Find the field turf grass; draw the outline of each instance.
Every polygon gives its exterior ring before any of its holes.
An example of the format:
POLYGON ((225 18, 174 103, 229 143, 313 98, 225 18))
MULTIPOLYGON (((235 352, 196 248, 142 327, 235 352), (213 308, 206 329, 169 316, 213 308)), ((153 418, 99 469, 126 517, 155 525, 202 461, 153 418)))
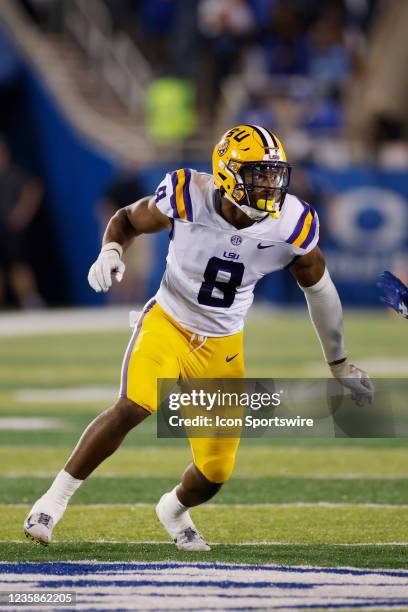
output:
MULTIPOLYGON (((257 564, 314 565, 378 568, 408 568, 408 441, 404 439, 261 439, 243 440, 233 478, 210 503, 192 512, 199 528, 214 545, 209 554, 183 553, 173 547, 154 515, 154 504, 163 492, 175 486, 190 457, 187 441, 156 440, 154 417, 129 434, 122 448, 103 464, 77 493, 65 516, 55 529, 55 542, 45 549, 25 540, 21 524, 33 501, 44 491, 62 465, 86 424, 111 402, 71 400, 59 392, 86 387, 102 388, 114 400, 122 358, 129 336, 124 324, 123 332, 55 334, 1 339, 0 350, 0 560, 5 561, 101 560, 122 561, 215 561, 257 564), (34 419, 42 418, 54 428, 34 428, 34 419), (13 429, 3 419, 20 419, 20 429, 13 429), (36 393, 49 391, 44 401, 36 393)), ((259 312, 249 320, 246 330, 247 376, 266 377, 322 376, 320 347, 305 313, 259 312)), ((406 323, 382 313, 347 313, 346 336, 349 353, 360 366, 374 358, 385 364, 383 376, 402 376, 401 371, 390 372, 387 364, 406 360, 406 323)))

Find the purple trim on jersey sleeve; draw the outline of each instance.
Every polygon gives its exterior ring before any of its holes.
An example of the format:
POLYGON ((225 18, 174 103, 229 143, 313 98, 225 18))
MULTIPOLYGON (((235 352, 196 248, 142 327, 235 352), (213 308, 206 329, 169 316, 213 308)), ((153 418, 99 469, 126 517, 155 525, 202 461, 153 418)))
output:
POLYGON ((173 190, 173 192, 170 198, 171 208, 172 206, 173 212, 173 217, 175 218, 179 218, 179 214, 177 209, 176 198, 176 189, 178 182, 178 175, 176 171, 171 172, 171 178, 173 190))
POLYGON ((313 219, 308 235, 300 246, 301 248, 306 249, 312 241, 314 238, 316 234, 317 225, 317 221, 316 216, 312 208, 311 211, 313 215, 313 219))
POLYGON ((151 301, 147 303, 140 316, 137 325, 136 329, 130 342, 127 349, 122 368, 120 394, 118 395, 122 398, 127 398, 127 389, 128 373, 129 363, 133 348, 138 337, 143 323, 143 321, 146 315, 152 308, 156 304, 156 300, 152 299, 151 301))
POLYGON ((306 217, 311 209, 311 207, 307 204, 302 201, 302 205, 304 208, 304 210, 297 223, 294 230, 287 240, 286 239, 286 243, 293 243, 297 238, 301 232, 303 228, 303 227, 306 217))
POLYGON ((185 183, 183 189, 183 194, 185 207, 187 215, 187 220, 191 222, 193 221, 193 215, 192 204, 189 190, 190 186, 191 176, 191 170, 187 168, 184 169, 185 175, 185 183))

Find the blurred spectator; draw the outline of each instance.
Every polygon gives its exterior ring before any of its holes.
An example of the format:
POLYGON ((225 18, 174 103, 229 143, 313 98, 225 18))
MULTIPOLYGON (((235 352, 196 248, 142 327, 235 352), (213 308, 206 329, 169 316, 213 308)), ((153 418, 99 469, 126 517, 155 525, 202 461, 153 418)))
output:
POLYGON ((60 32, 62 28, 62 23, 63 15, 62 10, 63 8, 61 0, 18 0, 30 18, 39 25, 46 28, 49 31, 60 32))
POLYGON ((345 33, 345 10, 337 3, 328 3, 326 8, 311 28, 308 36, 309 60, 308 75, 317 82, 325 86, 328 90, 341 85, 350 74, 352 59, 351 52, 348 48, 345 33))
POLYGON ((275 129, 287 137, 294 131, 301 132, 314 138, 342 137, 344 126, 343 96, 353 70, 358 61, 361 50, 362 34, 359 29, 360 25, 368 16, 375 0, 362 0, 358 8, 356 0, 248 0, 254 12, 257 29, 251 49, 245 54, 243 80, 248 92, 248 98, 240 113, 251 115, 253 84, 263 80, 262 109, 255 100, 253 117, 265 118, 265 109, 274 116, 275 129))
MULTIPOLYGON (((321 187, 312 178, 305 167, 299 164, 293 167, 291 177, 290 191, 298 197, 312 205, 315 210, 321 215, 325 201, 325 195, 323 192, 321 187)), ((322 221, 320 218, 320 224, 322 221)))
POLYGON ((10 122, 10 116, 21 99, 21 61, 8 36, 5 30, 0 25, 0 132, 6 129, 10 122))
POLYGON ((199 12, 200 28, 203 33, 210 38, 217 38, 225 36, 240 37, 244 36, 253 31, 254 25, 253 13, 245 0, 201 0, 199 7, 199 12))
POLYGON ((408 139, 408 112, 407 102, 408 80, 408 39, 407 35, 408 13, 408 2, 404 0, 395 0, 391 3, 385 1, 380 5, 382 9, 372 31, 365 65, 361 71, 355 74, 354 81, 349 97, 349 113, 350 125, 354 134, 366 144, 367 151, 381 153, 382 149, 390 147, 394 149, 393 162, 402 165, 408 165, 408 153, 406 144, 408 139))
POLYGON ((198 26, 202 36, 202 45, 201 54, 202 60, 199 98, 208 114, 204 121, 212 119, 216 112, 221 83, 230 73, 239 71, 241 57, 245 49, 245 45, 249 40, 255 29, 255 23, 253 13, 245 0, 201 0, 198 6, 198 26))
POLYGON ((378 5, 381 0, 345 0, 345 6, 346 4, 348 22, 363 32, 367 32, 371 26, 372 22, 376 15, 378 9, 378 5))
POLYGON ((270 74, 300 75, 308 72, 308 49, 305 26, 294 4, 290 2, 281 0, 271 4, 268 19, 265 23, 260 38, 265 71, 270 74))
POLYGON ((171 38, 171 50, 174 66, 173 73, 181 78, 193 79, 198 80, 203 76, 199 74, 198 67, 200 42, 200 35, 198 27, 198 4, 196 1, 192 2, 185 2, 185 0, 176 0, 175 32, 171 38), (182 33, 182 35, 177 35, 177 33, 182 33))
POLYGON ((108 221, 117 211, 117 210, 138 200, 145 195, 142 190, 137 177, 135 173, 130 170, 124 170, 109 186, 101 203, 98 212, 102 218, 103 226, 106 227, 108 221))
POLYGON ((232 123, 237 124, 248 124, 265 126, 273 131, 276 129, 277 120, 277 116, 273 111, 271 101, 267 91, 260 89, 250 93, 243 107, 239 111, 232 123))
POLYGON ((146 127, 151 139, 157 143, 164 143, 179 142, 192 135, 196 128, 196 121, 194 88, 187 80, 175 78, 162 78, 154 80, 147 92, 146 101, 146 127))
POLYGON ((177 35, 174 31, 177 13, 177 2, 174 0, 139 0, 137 7, 137 28, 136 37, 142 51, 148 60, 152 65, 154 72, 158 75, 166 75, 172 72, 172 61, 173 57, 172 46, 177 35))
POLYGON ((134 30, 137 8, 139 1, 137 0, 102 0, 110 14, 114 31, 130 31, 134 30))
POLYGON ((37 307, 42 305, 43 303, 38 291, 36 279, 27 254, 27 232, 37 212, 42 196, 42 188, 38 181, 27 176, 23 170, 13 164, 6 143, 2 140, 0 144, 0 305, 5 305, 7 288, 9 286, 18 305, 23 308, 37 307))
MULTIPOLYGON (((126 266, 126 271, 121 283, 114 282, 107 298, 110 303, 137 304, 144 303, 146 296, 146 279, 150 271, 151 247, 149 236, 141 235, 133 243, 124 254, 123 260, 126 266)), ((135 202, 146 195, 133 168, 125 168, 108 187, 102 200, 97 207, 97 215, 102 234, 110 218, 121 208, 135 202)))
POLYGON ((265 23, 269 20, 270 16, 270 11, 277 5, 280 0, 249 0, 249 5, 253 14, 253 17, 255 22, 256 28, 258 31, 265 27, 265 23))
POLYGON ((339 90, 334 88, 326 95, 316 94, 303 101, 303 105, 301 111, 299 125, 304 128, 312 135, 318 137, 326 134, 339 135, 339 130, 343 127, 344 121, 344 117, 339 90))
MULTIPOLYGON (((186 135, 181 135, 184 141, 206 133, 215 125, 236 120, 268 124, 287 137, 293 130, 315 139, 327 136, 339 138, 344 135, 344 97, 350 88, 351 75, 364 82, 355 85, 355 93, 351 104, 353 117, 351 121, 354 133, 369 144, 400 141, 406 132, 405 90, 405 46, 407 0, 184 0, 95 0, 90 5, 98 12, 98 5, 103 4, 109 9, 115 34, 127 31, 150 63, 155 83, 146 89, 149 129, 156 142, 172 139, 178 133, 177 119, 169 122, 165 117, 166 108, 183 108, 186 135), (367 37, 373 32, 372 58, 363 72, 361 68, 367 49, 367 37), (166 125, 170 136, 156 136, 156 125, 166 125), (308 81, 314 94, 304 94, 302 82, 308 81), (260 90, 252 86, 261 77, 267 84, 260 90), (222 87, 232 75, 227 87, 222 87), (194 104, 199 112, 195 117, 194 104), (382 80, 381 89, 376 85, 382 80)), ((46 28, 57 6, 67 8, 71 3, 58 0, 19 0, 39 25, 46 28)), ((166 132, 159 126, 162 135, 166 132)))

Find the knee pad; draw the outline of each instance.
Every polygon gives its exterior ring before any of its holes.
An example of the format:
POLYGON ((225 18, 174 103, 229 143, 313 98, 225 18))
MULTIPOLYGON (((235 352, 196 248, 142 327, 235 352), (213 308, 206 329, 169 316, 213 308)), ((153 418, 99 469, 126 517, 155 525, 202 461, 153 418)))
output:
POLYGON ((224 456, 204 458, 200 464, 195 464, 199 471, 212 483, 220 484, 228 480, 232 473, 235 461, 235 454, 222 455, 224 456))

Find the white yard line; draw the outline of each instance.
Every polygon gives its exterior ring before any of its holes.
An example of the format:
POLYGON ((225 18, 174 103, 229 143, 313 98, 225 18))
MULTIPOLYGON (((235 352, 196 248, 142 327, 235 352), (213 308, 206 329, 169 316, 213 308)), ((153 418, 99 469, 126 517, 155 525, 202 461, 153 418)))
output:
MULTIPOLYGON (((363 356, 359 361, 359 366, 369 373, 371 377, 389 377, 393 378, 406 377, 408 374, 408 357, 375 357, 363 356)), ((319 376, 323 378, 327 377, 327 368, 324 363, 316 361, 306 364, 303 369, 305 377, 315 377, 319 376)))
POLYGON ((129 330, 129 310, 141 311, 139 306, 109 307, 74 309, 47 309, 35 311, 19 311, 2 313, 0 317, 0 337, 24 336, 84 332, 121 330, 125 331, 129 330))
POLYGON ((7 417, 0 417, 0 431, 23 431, 27 432, 32 431, 43 431, 48 430, 65 431, 70 429, 69 423, 57 417, 15 417, 9 416, 7 417))
MULTIPOLYGON (((235 546, 243 547, 248 546, 290 546, 294 545, 305 546, 312 546, 321 545, 323 543, 295 542, 291 541, 287 542, 275 541, 254 541, 234 543, 222 542, 216 542, 210 541, 210 545, 235 546)), ((81 540, 81 544, 123 544, 152 545, 159 545, 166 544, 173 545, 172 541, 168 539, 160 540, 107 540, 102 539, 98 540, 81 540)), ((340 547, 341 546, 348 547, 359 546, 357 547, 370 546, 408 546, 408 542, 356 542, 354 543, 331 543, 322 545, 340 547)), ((22 539, 16 540, 0 540, 0 544, 5 542, 15 544, 27 545, 26 539, 22 539)), ((58 539, 53 542, 56 544, 71 544, 76 543, 72 540, 66 540, 58 539)))
POLYGON ((101 386, 97 386, 65 387, 53 389, 22 389, 16 390, 13 394, 13 401, 29 403, 79 403, 93 401, 98 402, 107 401, 115 399, 118 394, 118 385, 101 386))
MULTIPOLYGON (((369 474, 328 474, 318 475, 312 474, 275 474, 258 477, 261 478, 276 478, 311 480, 354 480, 358 479, 369 480, 407 480, 406 474, 397 475, 369 474)), ((56 471, 52 472, 43 472, 27 473, 8 471, 0 472, 0 478, 20 478, 24 477, 37 478, 54 478, 56 475, 56 471)), ((156 478, 156 476, 127 475, 123 476, 117 473, 108 472, 96 474, 91 478, 96 479, 106 478, 109 479, 134 478, 139 480, 143 478, 147 480, 150 478, 156 478)), ((255 480, 258 478, 251 478, 247 476, 241 476, 237 475, 236 478, 255 480)))
MULTIPOLYGON (((334 448, 332 447, 321 446, 317 447, 299 446, 294 446, 288 447, 284 446, 274 447, 267 447, 267 451, 272 454, 277 453, 287 453, 300 455, 304 453, 309 453, 313 454, 322 452, 333 453, 351 454, 355 452, 366 452, 371 453, 379 451, 387 451, 394 452, 394 450, 408 452, 408 447, 398 447, 397 449, 385 447, 378 447, 356 446, 358 445, 350 447, 340 446, 334 448)), ((55 451, 56 447, 52 445, 43 444, 34 447, 36 452, 39 451, 55 451)), ((142 448, 150 453, 152 452, 162 453, 163 449, 153 445, 146 446, 142 448)), ((5 448, 9 449, 13 449, 16 447, 9 445, 0 446, 0 451, 5 448)), ((71 451, 71 447, 61 447, 65 451, 71 451)), ((140 452, 141 447, 133 450, 140 452)), ((249 446, 245 447, 245 451, 249 450, 249 446)), ((129 446, 126 451, 132 450, 129 446)), ((256 453, 257 447, 253 447, 256 453)), ((329 474, 329 478, 333 476, 333 474, 329 474)), ((265 446, 260 447, 265 450, 265 446)))
MULTIPOLYGON (((3 312, 0 316, 0 337, 25 336, 82 332, 124 330, 129 330, 129 312, 134 310, 137 314, 142 310, 143 305, 129 305, 92 307, 86 308, 51 308, 47 309, 3 312)), ((256 320, 260 315, 265 316, 277 310, 269 307, 253 306, 247 320, 256 320)), ((295 317, 296 310, 291 311, 295 317)), ((287 309, 283 312, 287 314, 287 309)))
MULTIPOLYGON (((242 508, 243 509, 253 508, 257 509, 274 508, 314 508, 318 507, 329 508, 347 508, 351 507, 372 508, 385 508, 408 509, 408 504, 382 504, 354 502, 296 502, 290 503, 286 502, 278 503, 265 503, 245 504, 241 503, 221 504, 206 504, 202 506, 203 508, 220 509, 242 508)), ((134 503, 125 503, 109 504, 105 503, 87 504, 70 504, 69 508, 76 507, 91 509, 123 509, 146 508, 155 508, 156 503, 149 503, 138 502, 134 503)), ((27 504, 17 503, 4 504, 0 503, 0 506, 27 507, 27 504)))

